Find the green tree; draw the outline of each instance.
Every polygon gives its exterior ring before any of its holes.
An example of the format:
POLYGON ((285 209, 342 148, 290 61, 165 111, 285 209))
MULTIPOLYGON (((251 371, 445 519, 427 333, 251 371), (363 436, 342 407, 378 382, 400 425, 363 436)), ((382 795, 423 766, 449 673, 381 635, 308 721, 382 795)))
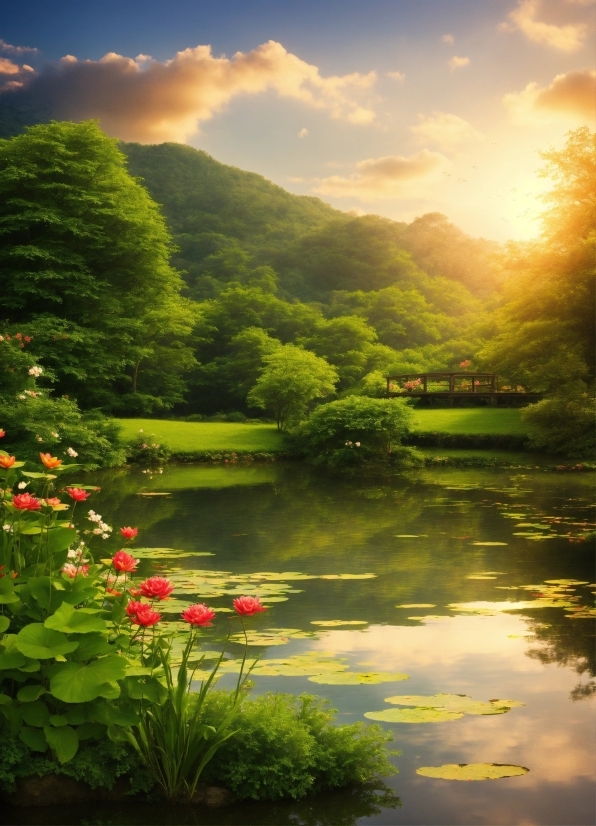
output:
POLYGON ((308 351, 293 345, 285 345, 264 357, 265 367, 253 388, 248 395, 248 404, 271 411, 276 419, 278 430, 285 430, 290 423, 297 422, 306 412, 310 403, 317 398, 323 398, 333 394, 338 378, 337 371, 323 359, 308 351))
POLYGON ((179 294, 183 282, 168 262, 173 246, 160 211, 145 189, 126 171, 126 159, 115 142, 104 135, 95 122, 78 123, 51 123, 32 127, 23 135, 0 141, 0 265, 3 271, 3 287, 0 297, 0 314, 33 336, 39 360, 56 374, 58 392, 76 396, 84 407, 101 406, 107 409, 120 405, 119 396, 140 392, 155 400, 155 406, 169 406, 180 398, 182 388, 170 379, 184 372, 192 362, 192 352, 187 345, 194 323, 192 314, 179 294), (139 369, 154 360, 141 392, 139 369), (163 344, 178 351, 176 359, 163 360, 163 344))

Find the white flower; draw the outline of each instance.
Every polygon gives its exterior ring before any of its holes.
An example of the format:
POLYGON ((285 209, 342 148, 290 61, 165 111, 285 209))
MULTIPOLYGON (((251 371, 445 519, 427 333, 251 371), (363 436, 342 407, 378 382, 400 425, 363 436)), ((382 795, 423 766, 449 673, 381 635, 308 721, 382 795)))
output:
POLYGON ((95 535, 100 535, 102 534, 102 530, 100 528, 96 528, 91 532, 95 535))
POLYGON ((68 447, 66 451, 67 454, 73 458, 78 456, 78 452, 73 449, 72 447, 68 447))
POLYGON ((59 439, 59 433, 54 431, 51 434, 54 438, 59 439))
POLYGON ((38 365, 34 365, 29 369, 28 374, 31 376, 38 377, 43 373, 43 369, 39 366, 38 365))
POLYGON ((0 341, 4 341, 4 338, 1 334, 0 337, 0 341))
POLYGON ((69 559, 75 559, 81 554, 76 550, 72 548, 68 550, 68 554, 67 555, 69 559))
POLYGON ((112 527, 101 521, 99 521, 98 526, 98 527, 102 532, 106 532, 108 533, 112 531, 112 527))
POLYGON ((360 442, 355 442, 355 446, 358 447, 360 447, 361 442, 360 444, 360 442))
POLYGON ((29 482, 22 481, 18 483, 17 487, 21 490, 25 488, 26 488, 29 483, 29 482))
POLYGON ((23 394, 19 394, 18 398, 21 400, 26 400, 26 396, 23 394))
POLYGON ((102 519, 102 516, 98 514, 93 510, 89 510, 88 513, 88 520, 93 522, 100 523, 102 519))
POLYGON ((3 530, 7 532, 13 532, 13 526, 9 524, 4 524, 3 526, 3 530))
POLYGON ((43 442, 43 438, 41 436, 37 435, 36 438, 38 442, 43 442))
POLYGON ((105 539, 109 538, 109 533, 103 533, 102 536, 103 539, 105 539))

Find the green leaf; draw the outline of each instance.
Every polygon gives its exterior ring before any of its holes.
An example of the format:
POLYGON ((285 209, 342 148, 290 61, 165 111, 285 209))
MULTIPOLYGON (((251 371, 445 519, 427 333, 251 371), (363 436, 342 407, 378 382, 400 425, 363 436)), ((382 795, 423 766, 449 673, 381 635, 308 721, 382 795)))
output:
POLYGON ((400 681, 409 679, 409 675, 399 673, 377 672, 362 672, 339 672, 322 674, 318 674, 308 677, 309 681, 319 684, 332 685, 347 685, 376 684, 395 681, 400 681))
POLYGON ((126 667, 126 659, 117 655, 108 655, 85 665, 71 662, 65 663, 56 668, 50 683, 50 689, 53 696, 68 703, 77 703, 89 701, 101 696, 105 696, 105 692, 110 693, 110 686, 105 684, 124 678, 126 667))
POLYGON ((429 767, 421 767, 416 770, 416 774, 426 777, 449 780, 468 781, 491 780, 524 775, 529 772, 528 768, 522 766, 490 763, 480 763, 476 764, 445 764, 441 766, 429 767))
POLYGON ((96 615, 101 612, 96 609, 76 609, 71 605, 67 603, 63 603, 53 614, 45 620, 44 627, 68 633, 80 633, 103 632, 107 630, 106 622, 96 615))
POLYGON ((45 609, 49 609, 53 595, 52 588, 52 579, 48 576, 39 576, 28 579, 27 587, 30 593, 37 602, 45 609))
POLYGON ((63 715, 53 715, 48 719, 51 726, 58 727, 62 727, 68 725, 69 720, 63 715))
POLYGON ((78 751, 79 739, 75 729, 69 726, 54 728, 47 726, 43 728, 47 742, 55 753, 59 762, 64 763, 70 761, 78 751))
POLYGON ((105 737, 106 731, 106 726, 95 722, 85 722, 76 729, 80 741, 91 739, 101 740, 105 737))
POLYGON ((0 580, 0 604, 9 604, 19 601, 19 596, 15 594, 13 581, 7 577, 2 577, 0 580))
POLYGON ((363 715, 371 720, 398 723, 438 723, 456 720, 464 716, 462 712, 453 712, 442 709, 428 708, 406 708, 402 709, 390 709, 377 712, 367 712, 363 715))
POLYGON ((48 530, 47 538, 46 542, 47 552, 49 556, 56 554, 69 548, 72 543, 76 540, 76 530, 71 528, 57 527, 48 530))
POLYGON ((10 621, 9 617, 5 616, 1 615, 3 616, 0 616, 0 633, 4 633, 9 627, 10 625, 10 621))
POLYGON ((110 653, 114 651, 114 646, 109 643, 103 634, 97 633, 87 633, 79 641, 79 646, 76 652, 76 659, 81 662, 88 660, 95 657, 110 653))
POLYGON ((20 707, 20 711, 23 719, 27 725, 40 728, 44 726, 48 723, 50 717, 50 713, 48 708, 43 701, 38 700, 34 702, 27 703, 20 707))
POLYGON ((7 670, 20 667, 26 664, 26 658, 18 651, 4 652, 0 651, 0 670, 7 670))
POLYGON ((78 646, 78 642, 72 642, 61 632, 46 628, 40 623, 32 623, 20 630, 15 644, 18 650, 27 657, 39 659, 48 659, 74 651, 78 646))
POLYGON ((20 689, 17 694, 17 699, 24 704, 38 700, 42 695, 46 693, 46 689, 40 685, 29 685, 20 689))
POLYGON ((31 750, 39 752, 47 752, 48 746, 43 730, 39 728, 35 728, 24 726, 19 733, 19 739, 28 746, 31 750))

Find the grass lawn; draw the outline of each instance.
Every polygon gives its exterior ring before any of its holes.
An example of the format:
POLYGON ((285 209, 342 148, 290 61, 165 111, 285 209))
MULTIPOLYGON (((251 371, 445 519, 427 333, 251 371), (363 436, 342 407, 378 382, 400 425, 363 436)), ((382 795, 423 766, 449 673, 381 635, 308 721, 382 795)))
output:
POLYGON ((275 452, 283 449, 282 438, 274 425, 209 422, 182 422, 166 420, 144 419, 115 419, 122 428, 122 437, 127 440, 134 438, 141 428, 148 437, 154 434, 158 441, 163 441, 173 452, 210 451, 224 451, 275 452))
POLYGON ((523 435, 527 433, 526 425, 522 422, 520 409, 507 408, 466 408, 436 409, 414 409, 414 430, 421 432, 438 432, 457 435, 469 434, 474 435, 486 434, 491 435, 523 435))

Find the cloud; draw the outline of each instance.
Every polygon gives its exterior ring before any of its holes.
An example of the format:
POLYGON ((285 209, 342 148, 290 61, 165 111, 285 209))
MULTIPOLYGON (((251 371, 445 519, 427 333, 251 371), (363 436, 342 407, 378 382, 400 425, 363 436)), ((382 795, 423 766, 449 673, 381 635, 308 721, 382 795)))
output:
POLYGON ((518 123, 535 123, 554 118, 560 120, 561 112, 592 125, 596 116, 596 71, 589 69, 581 71, 574 71, 557 75, 548 87, 542 88, 535 82, 529 83, 520 93, 511 93, 504 96, 503 101, 514 121, 518 123))
POLYGON ((298 137, 301 138, 303 138, 307 136, 308 134, 308 129, 306 128, 302 128, 298 133, 298 137))
POLYGON ((213 56, 210 46, 199 46, 178 52, 172 59, 161 63, 143 54, 134 59, 110 52, 97 61, 79 61, 71 55, 65 56, 59 63, 44 67, 19 93, 49 105, 53 118, 78 120, 97 117, 106 133, 123 139, 142 142, 184 141, 197 132, 200 123, 210 119, 238 95, 255 94, 273 90, 281 96, 327 112, 331 117, 357 124, 367 124, 374 120, 376 113, 359 102, 359 97, 370 89, 376 80, 376 73, 322 77, 317 67, 288 52, 280 43, 270 41, 247 53, 237 52, 232 59, 213 56))
POLYGON ((447 44, 453 45, 455 40, 454 36, 451 34, 444 34, 442 37, 442 42, 446 43, 447 44))
POLYGON ((448 161, 442 154, 424 149, 415 155, 409 157, 399 156, 388 156, 375 159, 367 159, 356 163, 354 173, 348 177, 336 175, 318 180, 313 191, 318 194, 335 197, 355 197, 363 201, 397 197, 405 193, 406 189, 411 190, 411 185, 435 175, 448 161))
MULTIPOLYGON (((544 44, 564 52, 575 52, 581 48, 587 32, 585 23, 558 25, 542 22, 535 19, 540 7, 541 0, 520 0, 518 7, 509 13, 508 18, 512 23, 503 23, 498 27, 502 31, 512 31, 518 28, 532 42, 544 44)), ((582 0, 578 1, 582 4, 587 4, 582 0)))
POLYGON ((454 69, 461 68, 470 65, 470 58, 466 57, 453 56, 448 62, 449 68, 454 69))
POLYGON ((388 77, 396 81, 400 82, 404 80, 406 76, 405 73, 403 73, 398 71, 394 71, 392 72, 387 72, 387 77, 388 77))
POLYGON ((0 39, 0 51, 6 52, 10 54, 18 54, 28 53, 37 54, 38 50, 37 48, 21 46, 15 46, 8 43, 2 39, 0 39))
POLYGON ((434 143, 444 150, 452 149, 459 144, 471 141, 484 140, 484 135, 473 127, 469 122, 455 115, 438 111, 434 111, 430 116, 419 115, 420 122, 416 125, 412 126, 411 130, 421 141, 434 143))
POLYGON ((0 75, 10 75, 19 74, 21 70, 18 65, 14 63, 9 59, 0 57, 0 75))

